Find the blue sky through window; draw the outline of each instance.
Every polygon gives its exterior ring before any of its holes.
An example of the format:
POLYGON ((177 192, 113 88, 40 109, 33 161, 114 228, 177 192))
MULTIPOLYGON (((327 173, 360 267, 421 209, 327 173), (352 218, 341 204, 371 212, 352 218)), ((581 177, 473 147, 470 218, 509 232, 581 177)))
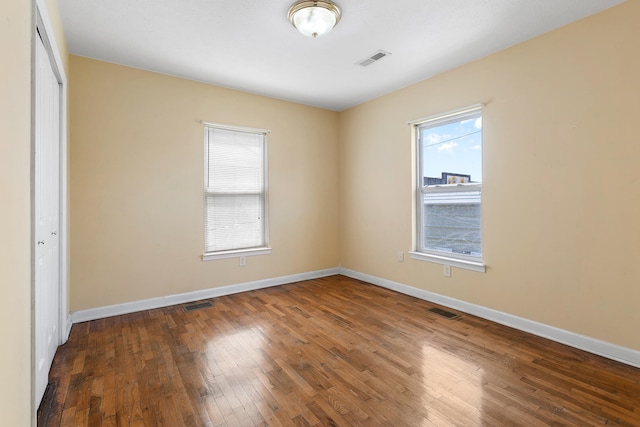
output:
POLYGON ((422 135, 421 142, 423 146, 423 177, 441 178, 443 172, 447 172, 464 175, 471 175, 472 182, 482 182, 482 122, 481 113, 453 122, 421 129, 422 135))

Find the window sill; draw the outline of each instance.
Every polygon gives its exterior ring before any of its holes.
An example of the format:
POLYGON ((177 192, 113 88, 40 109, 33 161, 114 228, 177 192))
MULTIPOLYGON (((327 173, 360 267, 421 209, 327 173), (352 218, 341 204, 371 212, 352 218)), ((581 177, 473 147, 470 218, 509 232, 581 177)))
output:
POLYGON ((250 256, 265 255, 271 254, 272 250, 273 249, 266 247, 262 248, 257 248, 237 250, 214 252, 210 253, 206 253, 202 255, 202 261, 218 260, 219 259, 234 258, 250 256))
POLYGON ((462 259, 451 257, 412 251, 409 252, 410 258, 439 264, 448 265, 455 267, 480 272, 485 273, 486 271, 485 265, 481 262, 462 259))

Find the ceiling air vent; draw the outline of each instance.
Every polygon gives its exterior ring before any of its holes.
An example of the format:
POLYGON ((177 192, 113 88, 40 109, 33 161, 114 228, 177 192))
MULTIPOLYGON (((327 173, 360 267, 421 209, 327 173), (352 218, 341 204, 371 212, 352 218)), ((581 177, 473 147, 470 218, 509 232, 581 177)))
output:
POLYGON ((365 67, 370 65, 380 60, 389 55, 391 55, 391 53, 385 51, 379 50, 378 50, 368 57, 357 63, 357 65, 359 65, 365 67))

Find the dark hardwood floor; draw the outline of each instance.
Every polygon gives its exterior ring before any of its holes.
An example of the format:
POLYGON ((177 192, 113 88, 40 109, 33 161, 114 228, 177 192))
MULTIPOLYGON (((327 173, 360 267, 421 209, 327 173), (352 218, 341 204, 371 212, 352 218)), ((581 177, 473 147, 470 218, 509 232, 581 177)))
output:
POLYGON ((469 315, 450 320, 428 311, 434 304, 341 276, 325 278, 212 299, 212 307, 186 312, 181 305, 73 325, 69 341, 57 351, 50 377, 55 385, 51 409, 38 423, 43 426, 338 426, 482 426, 603 425, 640 426, 640 370, 469 315))

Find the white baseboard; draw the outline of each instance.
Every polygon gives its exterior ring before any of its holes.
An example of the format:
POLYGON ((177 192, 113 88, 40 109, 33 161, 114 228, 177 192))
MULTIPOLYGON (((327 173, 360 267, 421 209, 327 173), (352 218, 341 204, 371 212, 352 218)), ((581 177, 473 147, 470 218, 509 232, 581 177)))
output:
POLYGON ((382 287, 470 314, 501 324, 564 344, 582 350, 620 362, 628 365, 640 368, 640 351, 634 350, 582 335, 502 312, 420 289, 399 283, 369 275, 341 267, 339 270, 342 275, 370 283, 382 287))
POLYGON ((142 300, 78 311, 71 313, 70 329, 71 323, 76 323, 136 312, 151 309, 159 308, 227 295, 270 287, 307 280, 339 274, 339 268, 335 268, 322 270, 262 280, 190 292, 142 300))
POLYGON ((87 321, 190 302, 296 282, 339 274, 366 282, 473 315, 598 355, 636 367, 640 368, 640 351, 634 350, 568 331, 471 303, 434 293, 396 282, 344 268, 334 268, 220 287, 155 298, 72 312, 66 326, 66 336, 68 337, 72 324, 87 321))

